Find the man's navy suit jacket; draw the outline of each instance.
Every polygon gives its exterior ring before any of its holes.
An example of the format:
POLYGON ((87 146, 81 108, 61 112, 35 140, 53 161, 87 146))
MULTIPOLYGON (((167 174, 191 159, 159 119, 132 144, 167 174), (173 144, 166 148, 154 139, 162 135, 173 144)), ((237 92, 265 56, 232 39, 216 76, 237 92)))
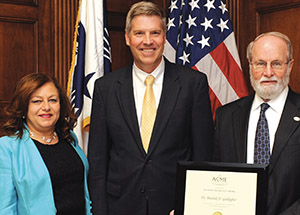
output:
POLYGON ((146 215, 147 210, 149 215, 167 215, 174 208, 175 196, 176 168, 178 160, 190 160, 209 161, 212 157, 213 133, 213 125, 209 95, 209 90, 206 76, 202 73, 185 67, 173 64, 165 60, 165 71, 161 97, 158 108, 154 127, 147 155, 143 149, 137 117, 133 91, 132 66, 127 67, 108 74, 96 81, 94 90, 88 150, 88 156, 90 165, 89 186, 93 207, 94 215, 146 215))
MULTIPOLYGON (((268 169, 269 174, 268 197, 268 215, 287 214, 300 214, 300 127, 300 121, 298 120, 300 116, 300 96, 290 89, 288 95, 284 108, 275 136, 274 144, 268 169)), ((249 117, 254 95, 250 95, 219 108, 216 113, 216 118, 214 148, 213 156, 215 161, 226 162, 230 162, 247 163, 247 145, 248 125, 249 117)))

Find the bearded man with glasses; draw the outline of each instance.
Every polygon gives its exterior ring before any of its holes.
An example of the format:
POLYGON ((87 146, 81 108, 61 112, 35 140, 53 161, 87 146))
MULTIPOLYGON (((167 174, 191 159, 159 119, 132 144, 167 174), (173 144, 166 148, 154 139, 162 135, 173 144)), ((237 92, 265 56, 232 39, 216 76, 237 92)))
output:
POLYGON ((251 163, 260 164, 268 164, 269 179, 268 188, 268 198, 267 215, 290 214, 300 214, 300 113, 300 96, 290 89, 288 85, 291 71, 294 63, 292 46, 288 37, 282 33, 276 32, 269 32, 260 35, 248 45, 247 51, 250 73, 250 80, 255 93, 219 108, 216 113, 215 133, 214 142, 214 160, 221 162, 251 163))

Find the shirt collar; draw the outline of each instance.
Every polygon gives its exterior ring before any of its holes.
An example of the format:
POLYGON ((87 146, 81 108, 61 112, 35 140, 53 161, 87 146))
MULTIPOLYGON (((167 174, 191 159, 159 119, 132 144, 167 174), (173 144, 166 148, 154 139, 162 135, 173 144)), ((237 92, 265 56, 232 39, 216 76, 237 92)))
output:
POLYGON ((133 71, 138 80, 138 81, 143 83, 147 76, 151 74, 155 79, 155 81, 154 83, 160 82, 160 79, 161 81, 163 76, 165 64, 163 57, 160 63, 155 69, 152 73, 147 73, 138 68, 134 62, 133 67, 133 71))
MULTIPOLYGON (((278 97, 267 102, 270 106, 275 112, 282 112, 288 93, 289 89, 288 87, 284 87, 286 88, 280 93, 278 97)), ((252 106, 252 111, 253 111, 259 108, 262 103, 264 103, 263 99, 256 94, 255 95, 254 100, 252 106)))

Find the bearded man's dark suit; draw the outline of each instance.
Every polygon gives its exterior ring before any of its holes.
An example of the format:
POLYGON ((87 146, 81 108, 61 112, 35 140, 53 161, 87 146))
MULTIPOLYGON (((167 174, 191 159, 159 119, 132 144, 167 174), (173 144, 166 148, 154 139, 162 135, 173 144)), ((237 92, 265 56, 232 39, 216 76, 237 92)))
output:
MULTIPOLYGON (((274 144, 270 160, 269 169, 268 208, 268 215, 287 214, 300 214, 300 153, 300 123, 299 118, 294 119, 294 117, 300 117, 300 95, 296 94, 290 88, 287 98, 281 117, 275 136, 274 144)), ((247 163, 247 147, 248 125, 249 117, 254 95, 251 95, 231 103, 219 108, 216 113, 216 123, 215 130, 214 151, 213 156, 215 161, 226 162, 230 162, 247 163)))
POLYGON ((204 74, 185 67, 173 64, 165 60, 165 71, 161 96, 149 148, 147 155, 143 149, 137 117, 133 91, 132 66, 115 71, 96 81, 93 98, 88 155, 90 165, 89 186, 94 215, 146 215, 146 211, 151 215, 167 215, 174 207, 176 172, 177 160, 195 160, 206 161, 212 159, 213 134, 213 126, 207 79, 204 74))

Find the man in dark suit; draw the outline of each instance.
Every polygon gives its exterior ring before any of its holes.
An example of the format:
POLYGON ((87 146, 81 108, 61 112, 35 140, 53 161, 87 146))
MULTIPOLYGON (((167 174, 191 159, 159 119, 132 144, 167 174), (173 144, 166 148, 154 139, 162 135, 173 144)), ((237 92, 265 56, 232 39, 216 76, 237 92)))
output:
POLYGON ((225 162, 254 163, 259 163, 263 160, 268 165, 269 178, 267 215, 288 214, 300 214, 300 125, 300 96, 291 90, 288 86, 290 73, 294 64, 292 47, 291 43, 287 36, 277 32, 270 32, 258 36, 254 41, 249 44, 247 51, 247 56, 250 66, 250 78, 255 94, 248 96, 226 105, 218 109, 216 115, 214 155, 214 160, 225 162), (256 136, 259 118, 262 103, 267 103, 268 107, 264 114, 267 120, 268 139, 266 138, 270 144, 269 148, 260 146, 256 136), (265 154, 258 155, 265 149, 267 149, 265 154), (259 146, 262 150, 256 150, 259 146))
POLYGON ((151 2, 140 2, 133 5, 127 15, 125 34, 126 43, 130 48, 135 62, 128 67, 113 72, 96 81, 93 97, 93 101, 88 152, 90 166, 89 185, 93 214, 98 215, 166 215, 174 208, 176 170, 177 160, 211 160, 212 156, 213 134, 213 126, 211 110, 208 92, 208 83, 204 74, 185 67, 170 63, 162 56, 166 39, 166 18, 163 10, 151 2), (149 132, 150 136, 144 137, 143 123, 147 121, 144 117, 144 95, 148 89, 154 94, 156 118, 149 132), (148 88, 143 82, 151 75, 155 78, 153 86, 148 88))

